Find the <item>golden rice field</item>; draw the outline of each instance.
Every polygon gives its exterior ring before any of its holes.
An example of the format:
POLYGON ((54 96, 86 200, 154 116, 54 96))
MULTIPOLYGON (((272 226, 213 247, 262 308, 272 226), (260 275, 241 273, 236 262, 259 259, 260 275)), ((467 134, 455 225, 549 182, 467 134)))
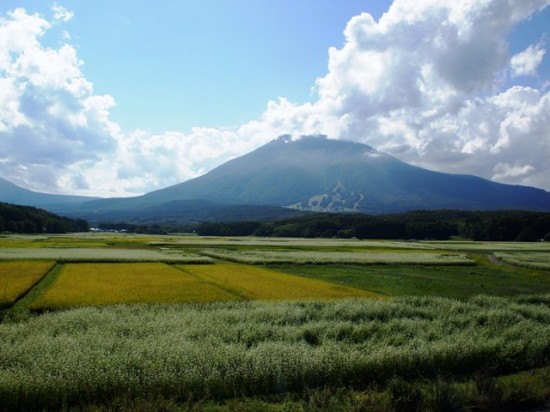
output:
POLYGON ((244 299, 251 300, 282 300, 305 299, 323 299, 353 297, 381 298, 382 295, 367 291, 331 283, 322 281, 294 276, 263 268, 234 263, 219 263, 212 265, 178 265, 180 269, 189 274, 208 281, 225 289, 238 294, 244 299))
POLYGON ((48 290, 32 304, 32 309, 37 310, 58 309, 75 307, 138 303, 150 304, 158 303, 201 302, 224 301, 238 298, 230 293, 166 264, 160 263, 120 263, 116 264, 92 263, 65 264, 59 276, 48 290))
POLYGON ((15 261, 0 261, 0 307, 6 307, 10 306, 29 290, 55 265, 54 261, 19 260, 15 261))
POLYGON ((121 304, 142 303, 146 304, 165 303, 207 302, 237 300, 269 300, 324 299, 354 297, 381 298, 382 295, 337 284, 285 274, 270 270, 236 263, 222 263, 210 265, 184 265, 172 266, 161 263, 82 263, 78 264, 66 264, 50 288, 32 304, 32 309, 38 311, 89 306, 103 306, 121 304))

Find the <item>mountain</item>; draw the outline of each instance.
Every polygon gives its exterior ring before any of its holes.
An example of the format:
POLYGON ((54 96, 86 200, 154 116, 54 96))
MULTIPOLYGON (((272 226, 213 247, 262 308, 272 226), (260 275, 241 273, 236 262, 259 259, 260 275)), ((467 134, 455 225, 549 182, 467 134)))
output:
POLYGON ((49 208, 48 207, 56 206, 63 208, 69 205, 74 205, 83 203, 97 198, 93 197, 77 196, 58 195, 36 192, 22 188, 0 177, 0 202, 29 206, 49 208))
MULTIPOLYGON (((510 209, 541 211, 550 211, 550 193, 536 188, 502 184, 473 176, 441 173, 410 165, 361 143, 328 139, 323 136, 304 136, 296 140, 283 136, 249 153, 227 162, 200 177, 137 197, 102 199, 65 204, 64 209, 55 204, 47 209, 66 215, 88 219, 91 223, 104 221, 138 221, 144 223, 159 221, 183 222, 246 220, 286 217, 307 211, 322 212, 360 212, 378 214, 425 209, 497 210, 510 209)), ((18 202, 0 197, 0 201, 18 202)), ((40 196, 41 205, 45 205, 44 198, 40 196)))
POLYGON ((200 177, 144 195, 141 200, 149 202, 163 202, 186 199, 206 199, 210 201, 237 204, 267 204, 313 211, 352 211, 372 213, 398 212, 417 209, 452 209, 475 210, 516 209, 550 211, 550 193, 537 188, 501 184, 474 176, 440 173, 410 165, 361 143, 328 139, 323 136, 305 136, 295 141, 284 135, 250 153, 230 161, 200 177))

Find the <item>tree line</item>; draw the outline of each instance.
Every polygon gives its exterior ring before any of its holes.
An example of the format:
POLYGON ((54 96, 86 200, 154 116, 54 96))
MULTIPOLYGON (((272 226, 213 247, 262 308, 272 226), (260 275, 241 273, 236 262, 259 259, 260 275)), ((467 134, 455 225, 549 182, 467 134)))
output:
POLYGON ((73 219, 62 217, 42 209, 28 206, 23 206, 5 203, 0 203, 0 232, 23 233, 31 234, 36 233, 63 233, 88 231, 89 227, 88 222, 82 219, 73 219))
POLYGON ((196 233, 205 236, 248 236, 324 238, 393 239, 426 239, 445 240, 456 237, 482 241, 532 241, 543 240, 550 241, 550 213, 544 212, 509 211, 477 211, 437 210, 435 211, 416 211, 396 214, 380 215, 350 214, 315 214, 267 222, 250 221, 242 222, 208 222, 197 225, 196 233))

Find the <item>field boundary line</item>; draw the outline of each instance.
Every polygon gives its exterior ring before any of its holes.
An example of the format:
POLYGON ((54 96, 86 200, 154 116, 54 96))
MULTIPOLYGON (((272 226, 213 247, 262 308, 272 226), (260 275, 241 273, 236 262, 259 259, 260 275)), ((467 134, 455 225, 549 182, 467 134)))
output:
POLYGON ((30 287, 16 298, 14 302, 11 306, 12 307, 13 307, 20 301, 26 297, 39 283, 43 281, 48 274, 54 269, 58 262, 52 261, 48 269, 44 271, 44 273, 36 279, 30 287))
POLYGON ((63 267, 62 263, 55 263, 52 267, 24 296, 16 302, 8 312, 12 314, 16 320, 28 317, 32 311, 31 307, 35 300, 47 289, 53 284, 60 274, 63 267))
POLYGON ((237 289, 229 287, 227 285, 212 281, 194 273, 194 272, 183 267, 181 267, 185 265, 172 265, 177 269, 200 281, 208 284, 218 288, 231 294, 243 301, 248 301, 250 300, 242 290, 237 289))

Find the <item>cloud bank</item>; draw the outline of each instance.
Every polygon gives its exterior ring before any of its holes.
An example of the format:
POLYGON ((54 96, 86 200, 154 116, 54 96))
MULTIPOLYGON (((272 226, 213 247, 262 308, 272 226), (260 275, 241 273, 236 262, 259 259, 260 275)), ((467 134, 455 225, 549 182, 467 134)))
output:
POLYGON ((41 191, 103 195, 126 195, 143 193, 192 178, 233 157, 241 155, 282 134, 294 135, 322 133, 334 138, 363 142, 408 162, 439 171, 473 174, 505 183, 532 185, 550 190, 550 93, 542 86, 537 88, 514 83, 516 79, 539 76, 539 67, 546 53, 543 38, 514 56, 509 55, 507 38, 515 26, 550 4, 550 0, 513 1, 491 0, 463 0, 452 2, 433 0, 395 0, 389 10, 377 21, 368 13, 353 17, 345 29, 345 42, 342 48, 330 48, 327 74, 315 81, 316 100, 311 103, 294 103, 283 97, 269 103, 262 116, 238 127, 223 129, 195 127, 189 134, 173 131, 157 134, 139 130, 125 132, 109 117, 115 102, 114 97, 95 95, 92 83, 83 76, 75 48, 67 43, 55 48, 46 48, 40 41, 47 30, 72 18, 72 13, 55 3, 52 10, 53 21, 18 8, 0 19, 0 175, 26 187, 41 191))

